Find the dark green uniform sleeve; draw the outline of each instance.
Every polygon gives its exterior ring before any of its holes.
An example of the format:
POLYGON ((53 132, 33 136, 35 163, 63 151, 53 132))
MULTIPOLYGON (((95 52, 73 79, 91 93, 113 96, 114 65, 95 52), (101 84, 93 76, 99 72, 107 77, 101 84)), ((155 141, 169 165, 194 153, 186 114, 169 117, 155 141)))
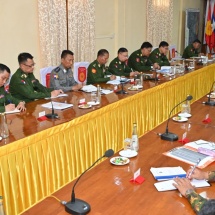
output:
POLYGON ((101 68, 94 68, 92 64, 90 64, 87 70, 88 71, 87 78, 87 84, 92 84, 106 82, 110 80, 109 76, 108 78, 107 76, 105 79, 104 74, 101 68))
POLYGON ((201 210, 203 206, 207 200, 198 194, 193 190, 190 192, 189 189, 186 193, 186 198, 187 198, 195 212, 199 213, 201 210), (190 193, 187 194, 187 192, 188 192, 190 193))
POLYGON ((34 99, 38 99, 43 98, 50 97, 52 89, 47 88, 40 84, 38 80, 36 80, 33 74, 27 75, 29 76, 21 77, 20 75, 16 75, 16 72, 12 77, 10 83, 10 91, 13 97, 26 102, 33 101, 34 99))
POLYGON ((156 49, 152 51, 149 57, 149 58, 152 62, 153 64, 156 63, 157 63, 161 66, 168 66, 170 65, 169 61, 166 56, 166 55, 160 53, 159 50, 160 49, 156 49))
POLYGON ((151 70, 151 66, 150 62, 151 63, 148 58, 144 59, 143 60, 140 56, 136 56, 135 53, 132 53, 128 60, 128 64, 130 68, 131 67, 133 70, 141 72, 142 71, 147 71, 151 70))
POLYGON ((109 66, 109 69, 112 74, 119 76, 130 76, 130 72, 132 72, 131 68, 129 66, 125 65, 124 61, 123 63, 118 63, 120 62, 116 60, 118 59, 114 59, 113 62, 112 60, 109 66))
POLYGON ((185 59, 193 57, 198 57, 199 51, 195 49, 194 48, 192 45, 188 45, 185 49, 183 53, 182 58, 186 58, 185 59))
POLYGON ((5 96, 6 94, 5 98, 6 96, 6 102, 7 100, 6 104, 7 104, 11 103, 16 105, 17 106, 21 101, 12 96, 10 93, 6 93, 5 96))

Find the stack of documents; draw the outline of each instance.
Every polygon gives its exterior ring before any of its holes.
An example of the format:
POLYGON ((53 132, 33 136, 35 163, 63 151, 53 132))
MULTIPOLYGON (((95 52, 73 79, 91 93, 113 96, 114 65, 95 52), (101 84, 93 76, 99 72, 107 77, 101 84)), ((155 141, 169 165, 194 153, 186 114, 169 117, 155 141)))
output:
MULTIPOLYGON (((156 183, 154 185, 158 191, 161 191, 159 192, 163 191, 176 190, 176 188, 172 185, 177 183, 173 180, 167 180, 169 181, 164 181, 156 183)), ((197 188, 203 187, 207 187, 211 185, 206 181, 204 180, 197 180, 193 179, 191 182, 191 184, 197 188)))
POLYGON ((97 87, 96 87, 92 85, 87 85, 83 86, 81 90, 83 90, 85 92, 90 92, 97 91, 97 87))
POLYGON ((182 167, 167 167, 153 168, 153 166, 150 170, 153 175, 154 176, 156 180, 160 181, 163 180, 167 180, 172 179, 177 177, 184 178, 186 177, 186 173, 183 169, 182 167))
POLYGON ((73 104, 62 103, 58 102, 52 102, 52 103, 50 102, 45 104, 44 104, 41 106, 47 108, 52 109, 52 104, 53 104, 53 108, 57 110, 61 110, 69 108, 73 106, 73 104))

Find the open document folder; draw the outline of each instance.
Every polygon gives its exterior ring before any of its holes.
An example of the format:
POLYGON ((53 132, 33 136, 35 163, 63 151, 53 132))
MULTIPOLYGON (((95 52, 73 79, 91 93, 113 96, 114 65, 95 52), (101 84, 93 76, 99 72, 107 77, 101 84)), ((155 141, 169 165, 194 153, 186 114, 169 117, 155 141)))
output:
POLYGON ((73 106, 73 104, 62 103, 58 102, 52 102, 52 103, 51 105, 51 102, 50 102, 42 105, 40 106, 47 108, 52 109, 52 106, 53 103, 53 108, 57 110, 61 110, 69 108, 73 106))
POLYGON ((198 152, 198 148, 203 146, 207 148, 208 149, 215 149, 215 143, 214 145, 211 143, 207 141, 201 140, 196 140, 198 141, 191 142, 181 147, 177 147, 167 152, 163 153, 165 155, 171 157, 189 164, 194 165, 197 163, 198 159, 201 159, 200 164, 199 162, 198 168, 204 168, 210 164, 211 163, 215 161, 215 157, 214 157, 198 152))

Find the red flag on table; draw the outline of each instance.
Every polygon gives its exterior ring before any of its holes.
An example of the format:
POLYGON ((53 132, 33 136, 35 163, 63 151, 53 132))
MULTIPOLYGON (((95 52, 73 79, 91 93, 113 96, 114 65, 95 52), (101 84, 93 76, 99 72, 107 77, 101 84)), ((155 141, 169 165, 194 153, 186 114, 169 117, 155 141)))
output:
POLYGON ((211 18, 211 5, 209 0, 208 4, 208 8, 207 21, 205 29, 205 40, 207 44, 208 45, 210 50, 211 50, 213 46, 212 47, 211 40, 212 33, 211 18))
POLYGON ((84 82, 86 79, 86 68, 84 67, 79 67, 78 70, 78 79, 80 82, 84 82))

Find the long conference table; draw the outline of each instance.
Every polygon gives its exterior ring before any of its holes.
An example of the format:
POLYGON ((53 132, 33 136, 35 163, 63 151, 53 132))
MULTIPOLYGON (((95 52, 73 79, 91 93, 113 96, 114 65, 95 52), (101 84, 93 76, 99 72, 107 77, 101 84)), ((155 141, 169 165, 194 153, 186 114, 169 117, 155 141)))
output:
MULTIPOLYGON (((7 120, 10 132, 9 138, 1 141, 0 154, 0 194, 4 199, 4 206, 7 214, 19 214, 36 204, 61 188, 66 189, 62 197, 69 201, 71 189, 71 184, 66 188, 62 188, 76 178, 110 147, 116 152, 123 148, 123 139, 131 136, 133 122, 137 122, 139 136, 142 136, 139 155, 128 166, 120 168, 111 166, 108 159, 87 173, 77 190, 77 195, 89 201, 94 198, 98 209, 90 214, 120 214, 121 209, 124 214, 132 214, 135 205, 142 209, 144 214, 151 214, 148 210, 149 204, 156 204, 157 209, 168 213, 174 200, 175 192, 171 192, 166 195, 156 192, 152 192, 153 180, 149 173, 149 166, 172 166, 176 165, 187 166, 162 155, 162 152, 174 147, 178 144, 160 140, 152 131, 156 126, 160 126, 168 117, 170 111, 176 104, 185 99, 189 93, 193 96, 193 103, 208 93, 215 78, 215 65, 212 64, 173 79, 164 78, 159 81, 145 81, 143 90, 136 92, 131 91, 126 95, 109 94, 102 97, 101 105, 85 110, 78 108, 78 103, 81 98, 90 99, 90 95, 82 92, 71 92, 67 97, 55 99, 56 101, 74 104, 74 107, 63 111, 57 111, 60 117, 58 120, 47 120, 41 122, 37 120, 39 112, 47 110, 40 105, 49 102, 49 100, 39 100, 27 104, 27 112, 19 114, 7 115, 7 120), (131 186, 128 179, 132 177, 130 173, 140 166, 141 172, 147 180, 140 186, 131 186), (102 202, 110 202, 109 207, 103 208, 102 202), (89 184, 85 182, 88 177, 93 177, 89 184), (95 174, 95 172, 103 170, 103 174, 95 174), (126 194, 119 195, 126 189, 126 194), (160 199, 158 203, 153 200, 160 199), (109 196, 104 193, 110 192, 109 196), (136 201, 132 200, 135 195, 136 201), (86 191, 91 187, 90 192, 86 191)), ((198 139, 201 129, 211 130, 211 134, 207 134, 204 139, 208 140, 209 135, 213 136, 213 126, 205 127, 200 124, 196 131, 192 131, 194 138, 198 139)), ((171 130, 180 133, 177 129, 181 129, 177 123, 171 130)), ((187 206, 183 214, 192 214, 187 206)), ((177 204, 185 204, 186 200, 180 199, 177 204)), ((203 110, 202 103, 197 112, 203 110)), ((54 214, 47 212, 42 213, 42 207, 40 214, 54 214)), ((212 114, 213 107, 207 110, 212 114)), ((175 113, 180 110, 176 107, 175 113)), ((106 85, 106 89, 112 87, 106 85)), ((61 205, 59 210, 63 211, 61 205)), ((163 126, 160 132, 164 131, 163 126)), ((64 211, 57 214, 64 214, 64 211)))

